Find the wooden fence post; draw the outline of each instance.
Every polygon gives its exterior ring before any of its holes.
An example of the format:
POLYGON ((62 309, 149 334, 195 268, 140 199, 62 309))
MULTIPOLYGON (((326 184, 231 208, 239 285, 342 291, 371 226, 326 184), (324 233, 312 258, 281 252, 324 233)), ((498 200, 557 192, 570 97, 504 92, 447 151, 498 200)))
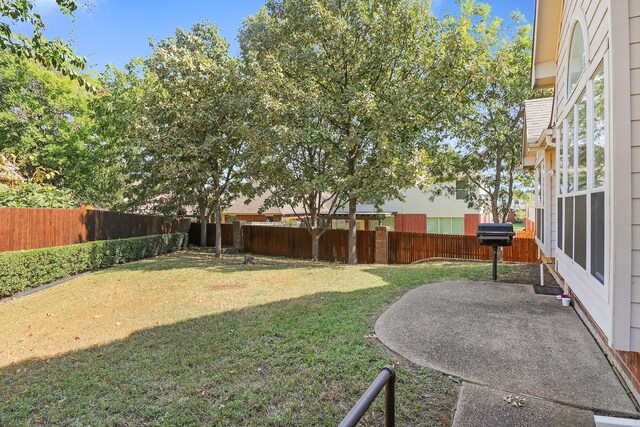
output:
POLYGON ((380 226, 375 228, 375 264, 389 264, 389 249, 388 228, 384 226, 380 226))
POLYGON ((233 224, 233 247, 237 250, 241 252, 243 251, 243 243, 242 228, 245 224, 245 222, 243 221, 234 221, 233 224))

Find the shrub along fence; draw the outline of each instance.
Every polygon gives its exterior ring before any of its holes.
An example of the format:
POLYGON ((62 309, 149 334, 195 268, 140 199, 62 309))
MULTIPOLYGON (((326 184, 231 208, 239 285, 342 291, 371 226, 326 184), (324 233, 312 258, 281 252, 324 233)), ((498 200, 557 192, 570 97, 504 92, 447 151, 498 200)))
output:
POLYGON ((151 215, 143 215, 106 211, 78 209, 11 208, 0 208, 0 252, 6 251, 23 250, 68 245, 93 241, 118 239, 154 235, 178 233, 187 233, 189 229, 190 219, 178 219, 171 221, 166 221, 164 217, 151 215))
POLYGON ((170 252, 180 249, 186 245, 187 233, 181 233, 137 237, 124 239, 106 240, 56 247, 0 253, 0 297, 6 297, 33 287, 87 271, 109 267, 113 265, 170 252))
MULTIPOLYGON (((200 237, 201 223, 191 222, 188 233, 188 244, 193 245, 200 246, 200 237)), ((229 246, 233 245, 233 224, 221 224, 222 230, 222 246, 229 246)), ((206 246, 215 246, 215 223, 207 223, 207 229, 206 246)))
MULTIPOLYGON (((387 244, 388 264, 406 264, 430 258, 444 258, 492 261, 492 248, 480 245, 476 236, 431 234, 400 232, 385 232, 383 240, 376 240, 376 231, 357 231, 357 257, 359 263, 375 263, 376 244, 387 244)), ((281 256, 306 259, 311 259, 311 236, 307 229, 282 227, 242 226, 242 249, 253 254, 281 256)), ((348 256, 348 230, 328 230, 320 237, 320 260, 347 262, 348 256)), ((533 238, 514 238, 512 247, 503 247, 503 260, 515 262, 536 262, 538 258, 537 247, 533 238)), ((233 242, 232 236, 228 241, 233 242)))

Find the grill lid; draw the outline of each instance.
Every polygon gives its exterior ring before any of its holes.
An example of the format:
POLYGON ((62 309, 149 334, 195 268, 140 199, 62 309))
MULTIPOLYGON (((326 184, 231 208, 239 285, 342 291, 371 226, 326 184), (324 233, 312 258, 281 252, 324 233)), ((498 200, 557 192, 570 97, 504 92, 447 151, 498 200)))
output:
POLYGON ((477 234, 478 237, 484 236, 507 237, 511 237, 515 236, 515 232, 513 230, 513 225, 511 224, 482 223, 478 225, 477 234))

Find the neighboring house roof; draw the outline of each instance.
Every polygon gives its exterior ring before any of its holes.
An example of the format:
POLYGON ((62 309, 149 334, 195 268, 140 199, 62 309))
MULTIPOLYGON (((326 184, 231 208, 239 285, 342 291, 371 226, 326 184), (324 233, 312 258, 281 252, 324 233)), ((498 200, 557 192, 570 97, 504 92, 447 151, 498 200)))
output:
POLYGON ((526 100, 524 103, 525 107, 522 152, 522 162, 524 167, 531 167, 535 166, 535 149, 543 146, 546 142, 546 135, 552 136, 550 129, 553 109, 553 97, 526 100))
MULTIPOLYGON (((358 203, 356 210, 358 214, 367 215, 376 215, 411 214, 425 214, 434 217, 462 217, 466 214, 475 213, 481 213, 480 210, 469 208, 464 199, 456 199, 455 195, 443 194, 432 198, 428 189, 422 190, 416 187, 402 190, 404 200, 388 200, 377 208, 377 207, 370 203, 358 203)), ((349 211, 346 205, 336 213, 341 214, 345 214, 349 211)))
MULTIPOLYGON (((264 204, 267 198, 271 195, 271 191, 267 191, 259 196, 254 197, 253 199, 249 201, 248 197, 243 196, 236 199, 230 207, 224 210, 223 214, 231 215, 254 214, 258 214, 259 210, 264 204)), ((300 204, 294 208, 290 206, 278 207, 272 207, 261 213, 264 215, 276 215, 291 216, 304 215, 304 208, 302 204, 300 204)), ((320 211, 320 213, 328 213, 329 206, 325 205, 320 211)))
MULTIPOLYGON (((250 200, 249 198, 242 196, 235 200, 231 206, 224 210, 224 214, 257 214, 264 204, 265 200, 270 195, 269 191, 250 200)), ((265 210, 262 214, 267 215, 282 215, 282 209, 277 207, 272 207, 265 210)))

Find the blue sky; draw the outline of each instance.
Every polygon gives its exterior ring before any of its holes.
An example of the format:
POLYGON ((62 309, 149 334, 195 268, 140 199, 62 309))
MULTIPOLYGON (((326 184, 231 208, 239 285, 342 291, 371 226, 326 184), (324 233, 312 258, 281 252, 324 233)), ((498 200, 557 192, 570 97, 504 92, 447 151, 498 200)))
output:
MULTIPOLYGON (((74 21, 58 12, 54 0, 36 0, 37 9, 43 16, 48 26, 46 33, 48 37, 60 37, 71 42, 77 53, 89 57, 89 66, 101 72, 108 63, 121 67, 135 56, 145 56, 149 53, 148 38, 153 37, 158 40, 172 34, 177 27, 189 28, 196 22, 205 20, 215 23, 230 43, 232 53, 236 54, 238 50, 236 36, 244 17, 255 14, 263 4, 265 0, 89 0, 93 5, 89 10, 77 11, 74 21)), ((492 5, 492 15, 509 18, 511 10, 518 9, 523 13, 529 22, 533 21, 534 0, 483 0, 492 5)), ((433 0, 434 8, 438 14, 446 10, 455 11, 457 8, 454 0, 433 0)))

